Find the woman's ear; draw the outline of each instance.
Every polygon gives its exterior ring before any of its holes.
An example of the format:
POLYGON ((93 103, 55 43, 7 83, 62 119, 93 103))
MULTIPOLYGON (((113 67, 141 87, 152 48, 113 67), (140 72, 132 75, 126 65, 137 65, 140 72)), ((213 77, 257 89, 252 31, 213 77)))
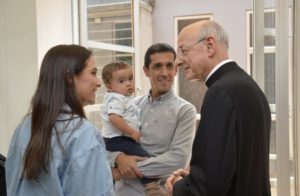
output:
POLYGON ((68 84, 68 85, 73 86, 74 85, 74 81, 69 71, 68 72, 67 70, 66 74, 65 78, 66 76, 66 80, 68 84))

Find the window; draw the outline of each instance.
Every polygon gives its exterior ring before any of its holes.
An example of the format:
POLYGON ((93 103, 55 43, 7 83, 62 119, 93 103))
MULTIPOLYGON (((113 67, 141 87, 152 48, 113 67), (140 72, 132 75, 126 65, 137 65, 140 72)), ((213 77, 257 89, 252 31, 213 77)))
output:
MULTIPOLYGON (((133 39, 132 38, 132 27, 131 22, 127 21, 129 22, 123 21, 125 22, 116 23, 114 28, 115 30, 115 44, 117 45, 130 46, 128 47, 132 46, 133 39)), ((116 54, 116 60, 120 61, 124 61, 132 65, 133 63, 131 54, 125 54, 121 52, 117 51, 116 50, 115 56, 116 54)))
MULTIPOLYGON (((144 0, 79 0, 77 6, 77 0, 72 0, 74 12, 73 14, 74 22, 74 42, 82 45, 92 50, 96 61, 99 72, 98 76, 100 79, 103 66, 115 60, 125 61, 133 66, 135 74, 135 90, 136 95, 142 94, 149 89, 147 88, 148 80, 147 78, 144 79, 140 76, 143 75, 142 63, 140 63, 143 58, 144 52, 152 42, 152 17, 151 15, 153 2, 144 0), (76 17, 81 16, 79 17, 80 25, 76 23, 76 17), (76 29, 78 26, 79 32, 77 36, 76 29)), ((96 94, 96 104, 91 106, 86 106, 85 111, 88 119, 92 121, 97 127, 101 129, 101 118, 99 112, 99 108, 103 101, 103 96, 106 91, 104 84, 98 90, 96 94)))
MULTIPOLYGON (((93 51, 94 58, 95 58, 99 74, 98 77, 101 78, 103 66, 113 61, 119 60, 124 61, 132 65, 134 65, 135 50, 133 46, 133 17, 132 0, 113 0, 108 1, 104 0, 81 0, 80 3, 81 23, 80 32, 80 43, 93 51)), ((101 103, 103 102, 103 97, 106 91, 105 85, 103 83, 96 93, 96 104, 91 106, 86 106, 85 109, 87 116, 97 127, 101 129, 101 119, 99 111, 101 103)))
POLYGON ((254 79, 261 78, 262 80, 262 88, 268 99, 270 106, 272 118, 270 141, 270 178, 272 195, 280 195, 278 191, 278 186, 283 186, 278 184, 278 178, 280 178, 282 172, 287 173, 291 182, 287 182, 290 187, 285 187, 285 190, 279 190, 287 195, 295 195, 294 162, 293 137, 292 115, 291 108, 292 100, 291 102, 292 92, 292 76, 291 72, 292 68, 291 55, 291 45, 292 41, 291 30, 291 9, 289 9, 289 38, 288 42, 289 47, 286 49, 289 54, 289 63, 282 65, 278 65, 284 67, 284 69, 288 70, 287 82, 288 88, 288 94, 282 95, 289 101, 289 113, 287 125, 289 130, 278 130, 278 121, 277 117, 278 113, 276 105, 278 104, 278 100, 276 100, 276 90, 280 91, 277 83, 286 78, 284 77, 280 78, 281 74, 276 73, 276 59, 280 58, 276 52, 276 39, 276 18, 276 12, 274 8, 269 9, 264 9, 263 17, 264 23, 264 37, 263 42, 264 46, 263 51, 264 52, 263 59, 263 67, 255 67, 253 62, 253 40, 254 42, 253 33, 253 17, 252 10, 247 12, 247 65, 247 70, 254 79), (282 161, 283 157, 278 157, 278 150, 281 148, 286 148, 289 153, 288 160, 282 161), (285 164, 288 171, 280 171, 278 167, 279 161, 285 164), (288 135, 286 140, 279 138, 278 133, 288 135), (287 194, 288 190, 291 194, 287 194))

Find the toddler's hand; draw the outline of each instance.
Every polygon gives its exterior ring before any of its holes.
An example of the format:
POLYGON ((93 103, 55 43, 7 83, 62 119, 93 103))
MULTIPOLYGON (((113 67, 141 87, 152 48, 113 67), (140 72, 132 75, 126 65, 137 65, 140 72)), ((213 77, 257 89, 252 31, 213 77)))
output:
POLYGON ((132 139, 133 139, 138 143, 139 143, 141 135, 140 132, 136 131, 135 131, 130 135, 132 139))

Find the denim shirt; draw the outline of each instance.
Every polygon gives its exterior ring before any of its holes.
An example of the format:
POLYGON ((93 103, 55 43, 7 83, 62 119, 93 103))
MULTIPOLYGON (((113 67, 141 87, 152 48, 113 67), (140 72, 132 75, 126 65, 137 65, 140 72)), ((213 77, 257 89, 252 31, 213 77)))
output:
POLYGON ((47 173, 43 172, 40 176, 39 181, 29 180, 22 176, 23 162, 23 156, 30 138, 31 130, 31 115, 27 116, 18 128, 16 129, 12 138, 5 166, 6 170, 6 178, 8 195, 16 196, 17 195, 28 196, 39 195, 37 196, 50 195, 60 196, 64 195, 77 196, 89 195, 87 196, 100 195, 107 196, 114 195, 112 177, 103 140, 99 132, 88 120, 77 117, 71 119, 71 114, 61 114, 57 120, 55 126, 58 131, 58 135, 63 151, 57 139, 57 135, 54 129, 52 130, 51 147, 52 152, 50 161, 47 169, 47 173))

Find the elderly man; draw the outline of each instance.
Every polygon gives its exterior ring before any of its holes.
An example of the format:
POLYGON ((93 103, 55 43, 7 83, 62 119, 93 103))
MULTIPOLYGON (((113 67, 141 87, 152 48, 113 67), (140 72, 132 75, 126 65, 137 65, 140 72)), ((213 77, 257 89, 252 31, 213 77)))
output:
POLYGON ((268 102, 264 94, 254 80, 245 72, 232 60, 228 58, 228 38, 226 33, 220 25, 212 21, 202 21, 190 25, 183 29, 178 38, 177 64, 182 67, 185 73, 185 77, 190 80, 197 79, 206 83, 208 89, 204 98, 201 110, 201 120, 194 140, 190 167, 190 171, 178 170, 167 180, 167 185, 169 193, 175 196, 189 196, 193 195, 202 196, 266 196, 270 195, 269 170, 269 141, 271 118, 268 102))

